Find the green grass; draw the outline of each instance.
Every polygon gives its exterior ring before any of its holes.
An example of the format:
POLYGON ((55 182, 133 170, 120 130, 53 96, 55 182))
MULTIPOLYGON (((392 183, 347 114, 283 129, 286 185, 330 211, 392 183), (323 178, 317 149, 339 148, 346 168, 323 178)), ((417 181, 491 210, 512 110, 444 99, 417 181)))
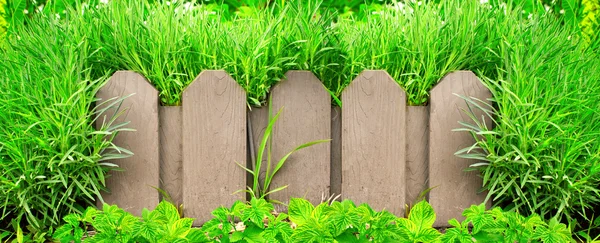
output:
POLYGON ((257 10, 252 14, 235 17, 230 21, 222 21, 218 14, 208 14, 200 7, 187 8, 182 4, 149 4, 142 1, 132 2, 113 1, 98 10, 88 9, 91 14, 81 17, 81 24, 97 26, 96 32, 90 34, 92 46, 100 51, 89 60, 88 65, 100 70, 133 70, 145 75, 159 91, 162 103, 166 105, 180 105, 182 92, 202 70, 215 69, 225 69, 247 91, 249 104, 257 106, 264 105, 271 87, 279 81, 287 70, 308 70, 313 71, 337 100, 344 89, 363 69, 386 69, 392 76, 408 93, 410 106, 427 104, 430 90, 443 76, 450 72, 463 69, 480 69, 493 70, 486 58, 488 38, 486 24, 492 13, 476 2, 460 4, 456 1, 438 5, 407 5, 403 11, 384 9, 381 14, 369 16, 365 22, 340 17, 321 9, 319 4, 312 1, 302 4, 293 4, 292 0, 283 7, 278 6, 257 10))
POLYGON ((387 10, 378 15, 373 15, 364 23, 347 20, 343 20, 338 24, 337 31, 341 39, 342 50, 345 54, 346 65, 344 71, 349 77, 345 79, 343 84, 336 85, 335 90, 336 95, 340 95, 344 87, 365 69, 386 70, 407 92, 409 105, 422 105, 428 103, 429 92, 436 83, 444 76, 450 72, 465 69, 474 70, 486 67, 485 53, 488 45, 486 23, 494 15, 477 2, 471 1, 462 2, 456 1, 450 1, 439 5, 431 4, 427 5, 407 4, 400 11, 394 10, 387 10))
POLYGON ((182 92, 202 70, 223 69, 229 72, 248 93, 249 103, 258 106, 264 104, 270 88, 290 69, 311 70, 326 78, 337 73, 325 70, 337 57, 328 53, 335 51, 324 44, 330 34, 326 26, 326 15, 317 21, 312 21, 312 13, 318 9, 318 5, 308 6, 296 6, 258 10, 252 15, 234 18, 232 21, 222 22, 220 16, 208 14, 201 8, 195 8, 185 11, 185 6, 181 4, 149 4, 142 1, 126 3, 121 1, 112 1, 109 5, 98 10, 83 20, 99 25, 99 32, 95 33, 92 44, 100 50, 97 56, 90 61, 102 70, 115 70, 124 69, 137 71, 146 76, 160 92, 162 103, 166 105, 180 105, 182 92))
POLYGON ((2 213, 1 226, 18 217, 41 228, 58 223, 59 216, 88 204, 100 192, 108 165, 101 163, 114 152, 109 138, 122 128, 113 124, 96 131, 91 123, 94 118, 94 94, 113 72, 126 69, 142 73, 159 91, 163 105, 180 105, 182 92, 202 70, 224 69, 247 91, 249 105, 264 106, 270 89, 289 70, 309 70, 315 73, 337 102, 344 88, 364 69, 384 69, 406 90, 410 105, 427 105, 431 88, 448 72, 467 69, 475 71, 493 91, 495 105, 486 109, 495 120, 495 129, 469 128, 479 133, 475 153, 461 154, 483 160, 480 168, 491 197, 501 204, 525 214, 537 212, 545 217, 562 216, 566 219, 586 218, 599 203, 600 117, 600 59, 594 50, 583 49, 575 28, 561 26, 560 21, 542 16, 526 17, 519 10, 490 8, 475 1, 450 0, 438 5, 406 5, 403 11, 389 9, 370 15, 363 21, 348 19, 321 11, 318 4, 310 3, 299 5, 287 1, 285 6, 258 10, 225 22, 218 14, 208 14, 202 6, 189 8, 181 4, 151 4, 140 1, 113 1, 98 8, 79 6, 60 19, 40 13, 30 24, 14 29, 1 52, 0 83, 0 179, 2 213))
POLYGON ((498 204, 525 214, 535 212, 546 218, 555 217, 567 221, 579 221, 578 227, 586 226, 592 218, 600 199, 600 92, 600 60, 596 51, 583 49, 581 43, 574 36, 576 29, 565 28, 549 18, 534 17, 530 20, 520 19, 516 9, 499 18, 501 22, 496 27, 501 34, 501 41, 494 52, 501 61, 498 66, 496 79, 485 78, 493 93, 495 106, 483 106, 479 101, 470 101, 476 108, 485 110, 486 114, 494 118, 494 129, 487 129, 478 117, 478 124, 468 125, 464 128, 471 132, 477 140, 470 153, 461 150, 461 156, 480 160, 474 167, 481 169, 485 188, 491 192, 487 196, 498 204), (514 19, 523 24, 507 26, 514 19))
POLYGON ((74 25, 61 25, 47 19, 43 21, 38 21, 19 31, 19 36, 12 36, 9 48, 0 50, 3 60, 0 65, 0 149, 0 229, 7 229, 13 221, 28 225, 37 230, 59 223, 65 214, 78 211, 94 202, 104 188, 105 173, 112 165, 105 160, 111 158, 120 158, 129 154, 125 152, 116 152, 117 147, 106 139, 125 129, 109 120, 104 122, 103 128, 96 129, 93 125, 96 113, 102 111, 94 108, 95 94, 109 73, 105 73, 103 78, 98 79, 92 78, 91 70, 85 66, 86 60, 95 50, 91 48, 85 36, 93 31, 93 25, 83 32, 74 25))

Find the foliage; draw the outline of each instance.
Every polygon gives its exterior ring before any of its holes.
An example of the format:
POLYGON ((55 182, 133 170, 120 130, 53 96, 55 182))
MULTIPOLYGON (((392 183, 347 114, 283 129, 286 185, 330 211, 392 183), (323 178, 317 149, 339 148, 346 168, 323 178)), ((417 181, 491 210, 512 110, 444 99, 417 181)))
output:
POLYGON ((498 208, 486 210, 484 204, 471 206, 463 212, 464 221, 460 222, 455 219, 448 221, 452 226, 443 234, 432 227, 436 219, 434 209, 424 200, 414 206, 407 218, 399 218, 386 211, 375 211, 367 204, 355 205, 351 200, 324 202, 315 206, 306 200, 299 198, 291 198, 288 213, 275 213, 273 205, 263 199, 253 198, 248 202, 237 201, 229 208, 221 206, 212 212, 213 218, 205 223, 198 229, 189 227, 193 220, 188 218, 180 219, 174 206, 166 202, 161 202, 155 211, 144 210, 142 219, 134 217, 115 206, 104 205, 104 212, 100 212, 90 207, 82 214, 72 214, 64 218, 65 224, 55 232, 54 237, 62 242, 79 241, 85 233, 85 225, 91 225, 98 233, 92 236, 87 236, 83 242, 98 242, 109 239, 113 242, 173 242, 178 239, 182 242, 415 242, 442 242, 446 243, 463 242, 572 242, 570 230, 555 219, 545 222, 537 215, 525 217, 513 212, 506 212, 498 208))
POLYGON ((408 105, 424 105, 428 103, 429 91, 444 76, 450 72, 458 70, 485 70, 486 74, 491 73, 486 56, 490 44, 494 44, 489 37, 487 24, 497 14, 475 1, 445 1, 438 4, 427 4, 407 3, 399 9, 382 10, 380 14, 371 16, 363 23, 349 19, 340 21, 336 26, 336 31, 340 37, 340 45, 345 58, 343 73, 348 76, 340 84, 328 85, 337 95, 341 95, 342 90, 357 76, 365 69, 378 70, 385 70, 407 91, 408 105))
POLYGON ((277 164, 273 164, 271 154, 272 140, 269 140, 273 129, 273 127, 282 111, 283 107, 272 117, 271 102, 269 105, 269 122, 265 130, 260 144, 258 148, 258 152, 251 170, 248 168, 236 162, 241 167, 251 174, 253 179, 252 186, 245 190, 247 192, 254 198, 258 198, 262 199, 272 193, 285 189, 288 186, 282 186, 272 190, 270 188, 271 183, 275 175, 284 165, 288 157, 298 150, 318 144, 330 141, 330 139, 312 141, 298 146, 280 159, 277 164), (263 158, 265 158, 266 166, 265 177, 261 176, 263 172, 262 168, 263 158), (261 187, 259 181, 262 180, 263 184, 261 187), (267 153, 265 157, 265 149, 267 149, 267 153))
POLYGON ((586 43, 591 43, 596 40, 599 33, 598 29, 600 29, 600 23, 598 19, 600 16, 600 2, 596 0, 582 0, 583 10, 583 18, 580 23, 583 37, 586 43))
MULTIPOLYGON (((458 152, 460 156, 477 160, 471 167, 481 171, 484 188, 489 191, 488 198, 504 208, 526 214, 536 213, 546 219, 555 217, 565 223, 577 218, 588 221, 600 201, 600 190, 597 186, 600 182, 600 102, 600 57, 592 50, 583 48, 571 37, 573 29, 566 28, 547 18, 533 17, 528 21, 507 31, 495 52, 503 64, 498 70, 497 79, 483 78, 493 92, 493 105, 489 106, 478 100, 464 97, 474 110, 484 111, 484 117, 475 117, 471 111, 466 111, 474 119, 472 124, 463 124, 463 128, 457 130, 470 132, 477 143, 458 152), (482 119, 486 116, 493 120, 493 124, 485 124, 482 119)), ((520 18, 510 8, 506 18, 520 18)))
POLYGON ((319 9, 318 5, 290 5, 278 13, 273 9, 262 9, 252 15, 237 17, 233 20, 224 22, 201 8, 189 8, 179 2, 168 5, 139 2, 112 1, 106 6, 99 9, 89 9, 90 16, 73 16, 91 24, 98 25, 100 30, 91 34, 99 51, 90 64, 101 70, 114 70, 125 69, 137 71, 144 75, 159 89, 162 103, 169 105, 179 105, 182 91, 202 70, 213 69, 224 69, 248 92, 248 100, 251 105, 259 106, 265 102, 269 88, 279 80, 288 69, 311 70, 325 79, 336 79, 338 73, 330 71, 338 56, 329 54, 335 50, 331 47, 326 15, 313 21, 313 13, 319 9), (136 40, 147 40, 142 43, 136 40))
MULTIPOLYGON (((249 104, 259 106, 265 103, 270 87, 278 82, 287 70, 309 70, 316 74, 335 99, 341 95, 341 91, 364 69, 384 69, 408 91, 409 104, 426 105, 429 91, 445 73, 461 69, 470 69, 477 72, 493 91, 495 105, 491 107, 480 106, 494 119, 495 128, 489 129, 481 123, 466 127, 478 139, 475 146, 458 154, 484 161, 473 166, 480 168, 491 199, 520 213, 538 213, 542 218, 566 220, 581 217, 588 219, 593 208, 599 204, 598 178, 599 142, 598 105, 600 62, 593 46, 584 45, 577 28, 560 22, 535 9, 541 14, 528 15, 527 5, 480 4, 476 1, 449 0, 433 4, 405 3, 383 8, 373 6, 364 17, 332 13, 321 9, 326 2, 307 1, 300 5, 291 1, 273 2, 276 7, 240 12, 227 19, 217 5, 191 5, 179 2, 169 4, 141 1, 111 1, 107 4, 58 4, 33 16, 22 16, 27 25, 12 25, 0 66, 0 111, 0 146, 2 203, 5 210, 0 226, 9 227, 11 221, 23 220, 37 228, 55 225, 64 213, 77 212, 103 189, 104 174, 110 165, 102 161, 122 154, 106 140, 124 129, 118 124, 108 124, 98 132, 91 125, 97 111, 93 110, 94 94, 107 76, 122 68, 142 73, 158 88, 163 105, 179 105, 181 93, 197 74, 206 69, 224 69, 247 91, 249 104), (63 5, 66 12, 57 17, 53 11, 61 12, 63 5)), ((24 1, 12 1, 7 10, 9 23, 20 21, 19 12, 24 1)), ((253 184, 259 195, 268 193, 268 186, 253 184)))
POLYGON ((49 15, 56 15, 60 17, 64 17, 68 9, 80 4, 95 6, 102 2, 98 0, 12 0, 8 1, 7 8, 8 11, 7 16, 7 20, 11 27, 17 28, 27 24, 33 20, 37 14, 43 13, 49 15))
POLYGON ((62 218, 66 223, 54 232, 53 237, 63 243, 73 242, 78 243, 82 242, 87 243, 96 242, 141 242, 153 243, 164 242, 210 242, 205 234, 199 229, 192 228, 193 219, 189 218, 180 218, 177 209, 174 205, 163 201, 152 211, 144 208, 141 219, 136 217, 114 205, 104 204, 101 212, 92 207, 88 207, 86 211, 81 214, 70 214, 62 218), (95 235, 90 235, 85 226, 91 225, 95 231, 95 235), (85 234, 85 239, 82 240, 85 234))
MULTIPOLYGON (((18 26, 20 40, 16 42, 17 36, 10 36, 4 49, 0 49, 2 60, 0 66, 0 133, 0 230, 20 229, 32 232, 45 232, 58 224, 63 216, 72 212, 80 212, 86 206, 92 204, 104 189, 105 174, 113 165, 105 160, 121 158, 132 154, 112 143, 112 139, 117 133, 128 130, 125 123, 116 123, 114 119, 121 115, 119 105, 122 99, 101 101, 96 100, 95 95, 107 76, 92 78, 92 71, 83 65, 93 52, 82 29, 58 25, 50 21, 34 21, 24 31, 25 26, 18 26), (98 120, 99 128, 94 127, 98 113, 116 108, 105 120, 98 120), (104 108, 95 107, 96 102, 104 108), (11 223, 18 225, 12 228, 11 223)), ((89 26, 87 32, 94 28, 89 26)))
POLYGON ((474 242, 473 239, 477 242, 504 242, 508 243, 515 242, 574 242, 570 231, 565 224, 559 223, 557 219, 553 218, 548 222, 544 222, 540 216, 535 214, 525 217, 514 212, 505 212, 501 209, 497 207, 486 211, 484 203, 479 205, 473 205, 469 208, 464 210, 462 215, 466 218, 462 223, 453 218, 448 223, 454 227, 447 229, 446 233, 441 237, 443 242, 474 242))
MULTIPOLYGON (((323 10, 323 3, 316 1, 299 2, 290 1, 279 7, 257 9, 224 21, 223 11, 202 5, 198 7, 179 2, 169 4, 149 3, 142 1, 112 1, 95 9, 83 4, 70 11, 71 15, 61 19, 60 24, 76 24, 85 29, 90 25, 98 26, 94 32, 88 34, 92 48, 99 50, 84 64, 94 70, 111 71, 127 69, 141 73, 149 79, 159 90, 162 103, 168 105, 180 105, 181 93, 197 74, 206 69, 225 69, 247 91, 249 104, 259 106, 265 103, 270 88, 289 70, 310 70, 321 80, 337 102, 342 91, 363 69, 386 69, 398 83, 408 91, 410 105, 420 105, 428 103, 428 92, 439 79, 449 72, 461 69, 481 69, 490 74, 495 67, 487 58, 490 39, 487 32, 495 13, 475 1, 468 1, 464 5, 456 1, 445 1, 439 4, 426 4, 408 3, 397 8, 382 8, 368 9, 369 14, 358 20, 351 15, 340 15, 323 10)), ((49 21, 47 16, 39 21, 49 21)))
POLYGON ((2 42, 3 44, 5 38, 8 25, 8 23, 6 20, 6 0, 0 0, 0 46, 2 46, 2 42))

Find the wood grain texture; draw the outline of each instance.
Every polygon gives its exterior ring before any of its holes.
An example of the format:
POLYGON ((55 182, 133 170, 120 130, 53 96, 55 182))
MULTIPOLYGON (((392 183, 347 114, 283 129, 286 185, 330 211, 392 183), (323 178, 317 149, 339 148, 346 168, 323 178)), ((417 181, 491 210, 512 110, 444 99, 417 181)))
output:
MULTIPOLYGON (((322 83, 310 71, 288 71, 283 79, 272 89, 272 116, 276 115, 279 110, 283 109, 273 129, 272 166, 275 166, 277 162, 296 147, 308 142, 331 138, 331 99, 329 94, 324 88, 322 83)), ((313 145, 293 153, 274 177, 270 189, 274 189, 283 186, 289 186, 284 190, 270 195, 270 198, 287 203, 291 197, 302 197, 314 204, 320 203, 323 197, 329 197, 330 175, 330 142, 313 145)))
MULTIPOLYGON (((140 216, 143 208, 153 209, 159 202, 159 194, 153 187, 159 187, 159 153, 158 110, 159 102, 158 91, 142 76, 132 71, 117 71, 110 79, 98 92, 97 97, 101 99, 99 103, 115 97, 123 97, 135 94, 124 100, 120 109, 125 110, 124 114, 117 119, 116 124, 126 121, 130 122, 127 127, 137 130, 133 132, 123 132, 117 135, 113 141, 116 145, 129 150, 134 153, 132 157, 111 161, 125 171, 111 171, 106 181, 106 185, 110 192, 103 194, 104 203, 115 204, 134 215, 140 216)), ((96 124, 99 128, 105 119, 110 119, 114 110, 110 108, 106 113, 101 114, 96 124)), ((98 199, 98 206, 103 202, 98 199)))
POLYGON ((342 112, 341 107, 337 106, 332 106, 331 116, 332 114, 331 123, 331 140, 331 163, 330 192, 334 197, 340 195, 342 191, 342 140, 341 142, 342 134, 342 112))
POLYGON ((406 202, 410 205, 416 205, 419 195, 427 189, 428 175, 429 174, 428 167, 428 160, 429 118, 429 106, 408 106, 407 109, 406 120, 407 124, 406 137, 406 161, 407 165, 406 178, 406 202))
POLYGON ((183 121, 183 193, 184 213, 186 217, 196 218, 193 226, 199 226, 212 218, 211 211, 220 206, 230 207, 236 200, 245 200, 244 193, 233 194, 235 191, 246 188, 246 173, 236 162, 242 165, 246 165, 246 93, 225 71, 204 71, 184 90, 182 99, 183 111, 182 115, 183 121))
MULTIPOLYGON (((160 122, 160 168, 161 188, 167 192, 176 205, 180 205, 183 203, 182 192, 182 106, 159 106, 160 122)), ((160 199, 164 199, 162 194, 160 199)))
MULTIPOLYGON (((474 204, 481 204, 485 198, 485 193, 478 193, 483 183, 478 172, 464 172, 474 161, 460 158, 454 154, 461 149, 470 146, 475 142, 470 134, 465 132, 453 132, 452 130, 461 127, 459 121, 473 123, 462 109, 467 109, 466 101, 457 95, 477 98, 483 100, 491 97, 491 93, 471 71, 459 71, 448 74, 431 90, 430 118, 429 181, 429 187, 437 187, 430 192, 429 200, 437 215, 435 226, 447 226, 447 221, 454 218, 461 221, 465 218, 461 216, 462 211, 474 204)), ((488 120, 486 124, 492 124, 488 120)))
POLYGON ((406 94, 396 82, 384 71, 364 71, 342 92, 342 198, 353 200, 356 204, 367 203, 372 206, 374 210, 387 210, 401 217, 404 213, 406 179, 405 175, 406 165, 405 160, 406 140, 405 136, 406 94))

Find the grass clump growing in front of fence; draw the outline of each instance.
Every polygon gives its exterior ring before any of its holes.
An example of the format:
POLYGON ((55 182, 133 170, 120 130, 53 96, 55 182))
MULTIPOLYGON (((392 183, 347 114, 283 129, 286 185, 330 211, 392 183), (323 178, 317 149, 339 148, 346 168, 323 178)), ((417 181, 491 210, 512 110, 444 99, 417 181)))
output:
MULTIPOLYGON (((93 25, 83 32, 80 26, 60 25, 52 21, 33 21, 26 29, 19 27, 19 37, 12 36, 5 49, 0 49, 1 60, 0 65, 0 192, 0 233, 4 230, 25 231, 42 238, 48 229, 59 224, 65 214, 79 212, 92 203, 104 188, 105 173, 111 166, 106 160, 113 158, 117 159, 128 155, 127 151, 115 152, 116 146, 111 143, 111 137, 124 129, 108 119, 102 128, 96 129, 93 123, 95 113, 99 111, 93 107, 96 92, 104 79, 93 79, 89 67, 85 67, 86 59, 94 52, 85 36, 93 31, 93 25)), ((119 104, 117 99, 107 103, 117 102, 112 107, 119 104)))
POLYGON ((478 117, 479 124, 464 126, 478 140, 474 146, 459 152, 461 156, 481 160, 472 166, 481 170, 485 188, 489 190, 488 196, 498 204, 525 214, 535 212, 546 218, 556 217, 566 222, 579 221, 577 227, 587 227, 599 212, 597 207, 600 202, 600 90, 600 58, 594 51, 581 48, 580 41, 571 38, 576 30, 561 27, 557 22, 550 19, 534 17, 530 20, 518 20, 521 24, 508 27, 503 23, 519 18, 518 9, 509 9, 507 15, 497 16, 500 21, 497 32, 503 31, 502 40, 495 52, 502 62, 498 69, 497 79, 485 78, 493 93, 495 104, 492 108, 484 105, 477 101, 470 101, 475 109, 482 109, 495 120, 493 129, 487 129, 478 117))

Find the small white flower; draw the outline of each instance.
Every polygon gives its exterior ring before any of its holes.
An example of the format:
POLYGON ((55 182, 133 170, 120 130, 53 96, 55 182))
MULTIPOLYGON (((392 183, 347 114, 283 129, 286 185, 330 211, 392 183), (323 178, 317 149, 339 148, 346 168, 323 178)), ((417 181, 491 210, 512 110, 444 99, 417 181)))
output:
POLYGON ((169 2, 168 0, 166 3, 167 6, 170 6, 171 4, 170 0, 169 2))
POLYGON ((417 3, 419 7, 420 6, 422 5, 422 1, 418 1, 417 3))
POLYGON ((480 0, 480 4, 485 4, 489 2, 489 0, 480 0))
POLYGON ((108 0, 100 0, 100 3, 104 4, 108 4, 108 0))
POLYGON ((28 14, 30 12, 26 9, 22 11, 25 13, 23 14, 28 14))
POLYGON ((565 10, 563 9, 562 9, 558 12, 561 14, 565 14, 565 10))

